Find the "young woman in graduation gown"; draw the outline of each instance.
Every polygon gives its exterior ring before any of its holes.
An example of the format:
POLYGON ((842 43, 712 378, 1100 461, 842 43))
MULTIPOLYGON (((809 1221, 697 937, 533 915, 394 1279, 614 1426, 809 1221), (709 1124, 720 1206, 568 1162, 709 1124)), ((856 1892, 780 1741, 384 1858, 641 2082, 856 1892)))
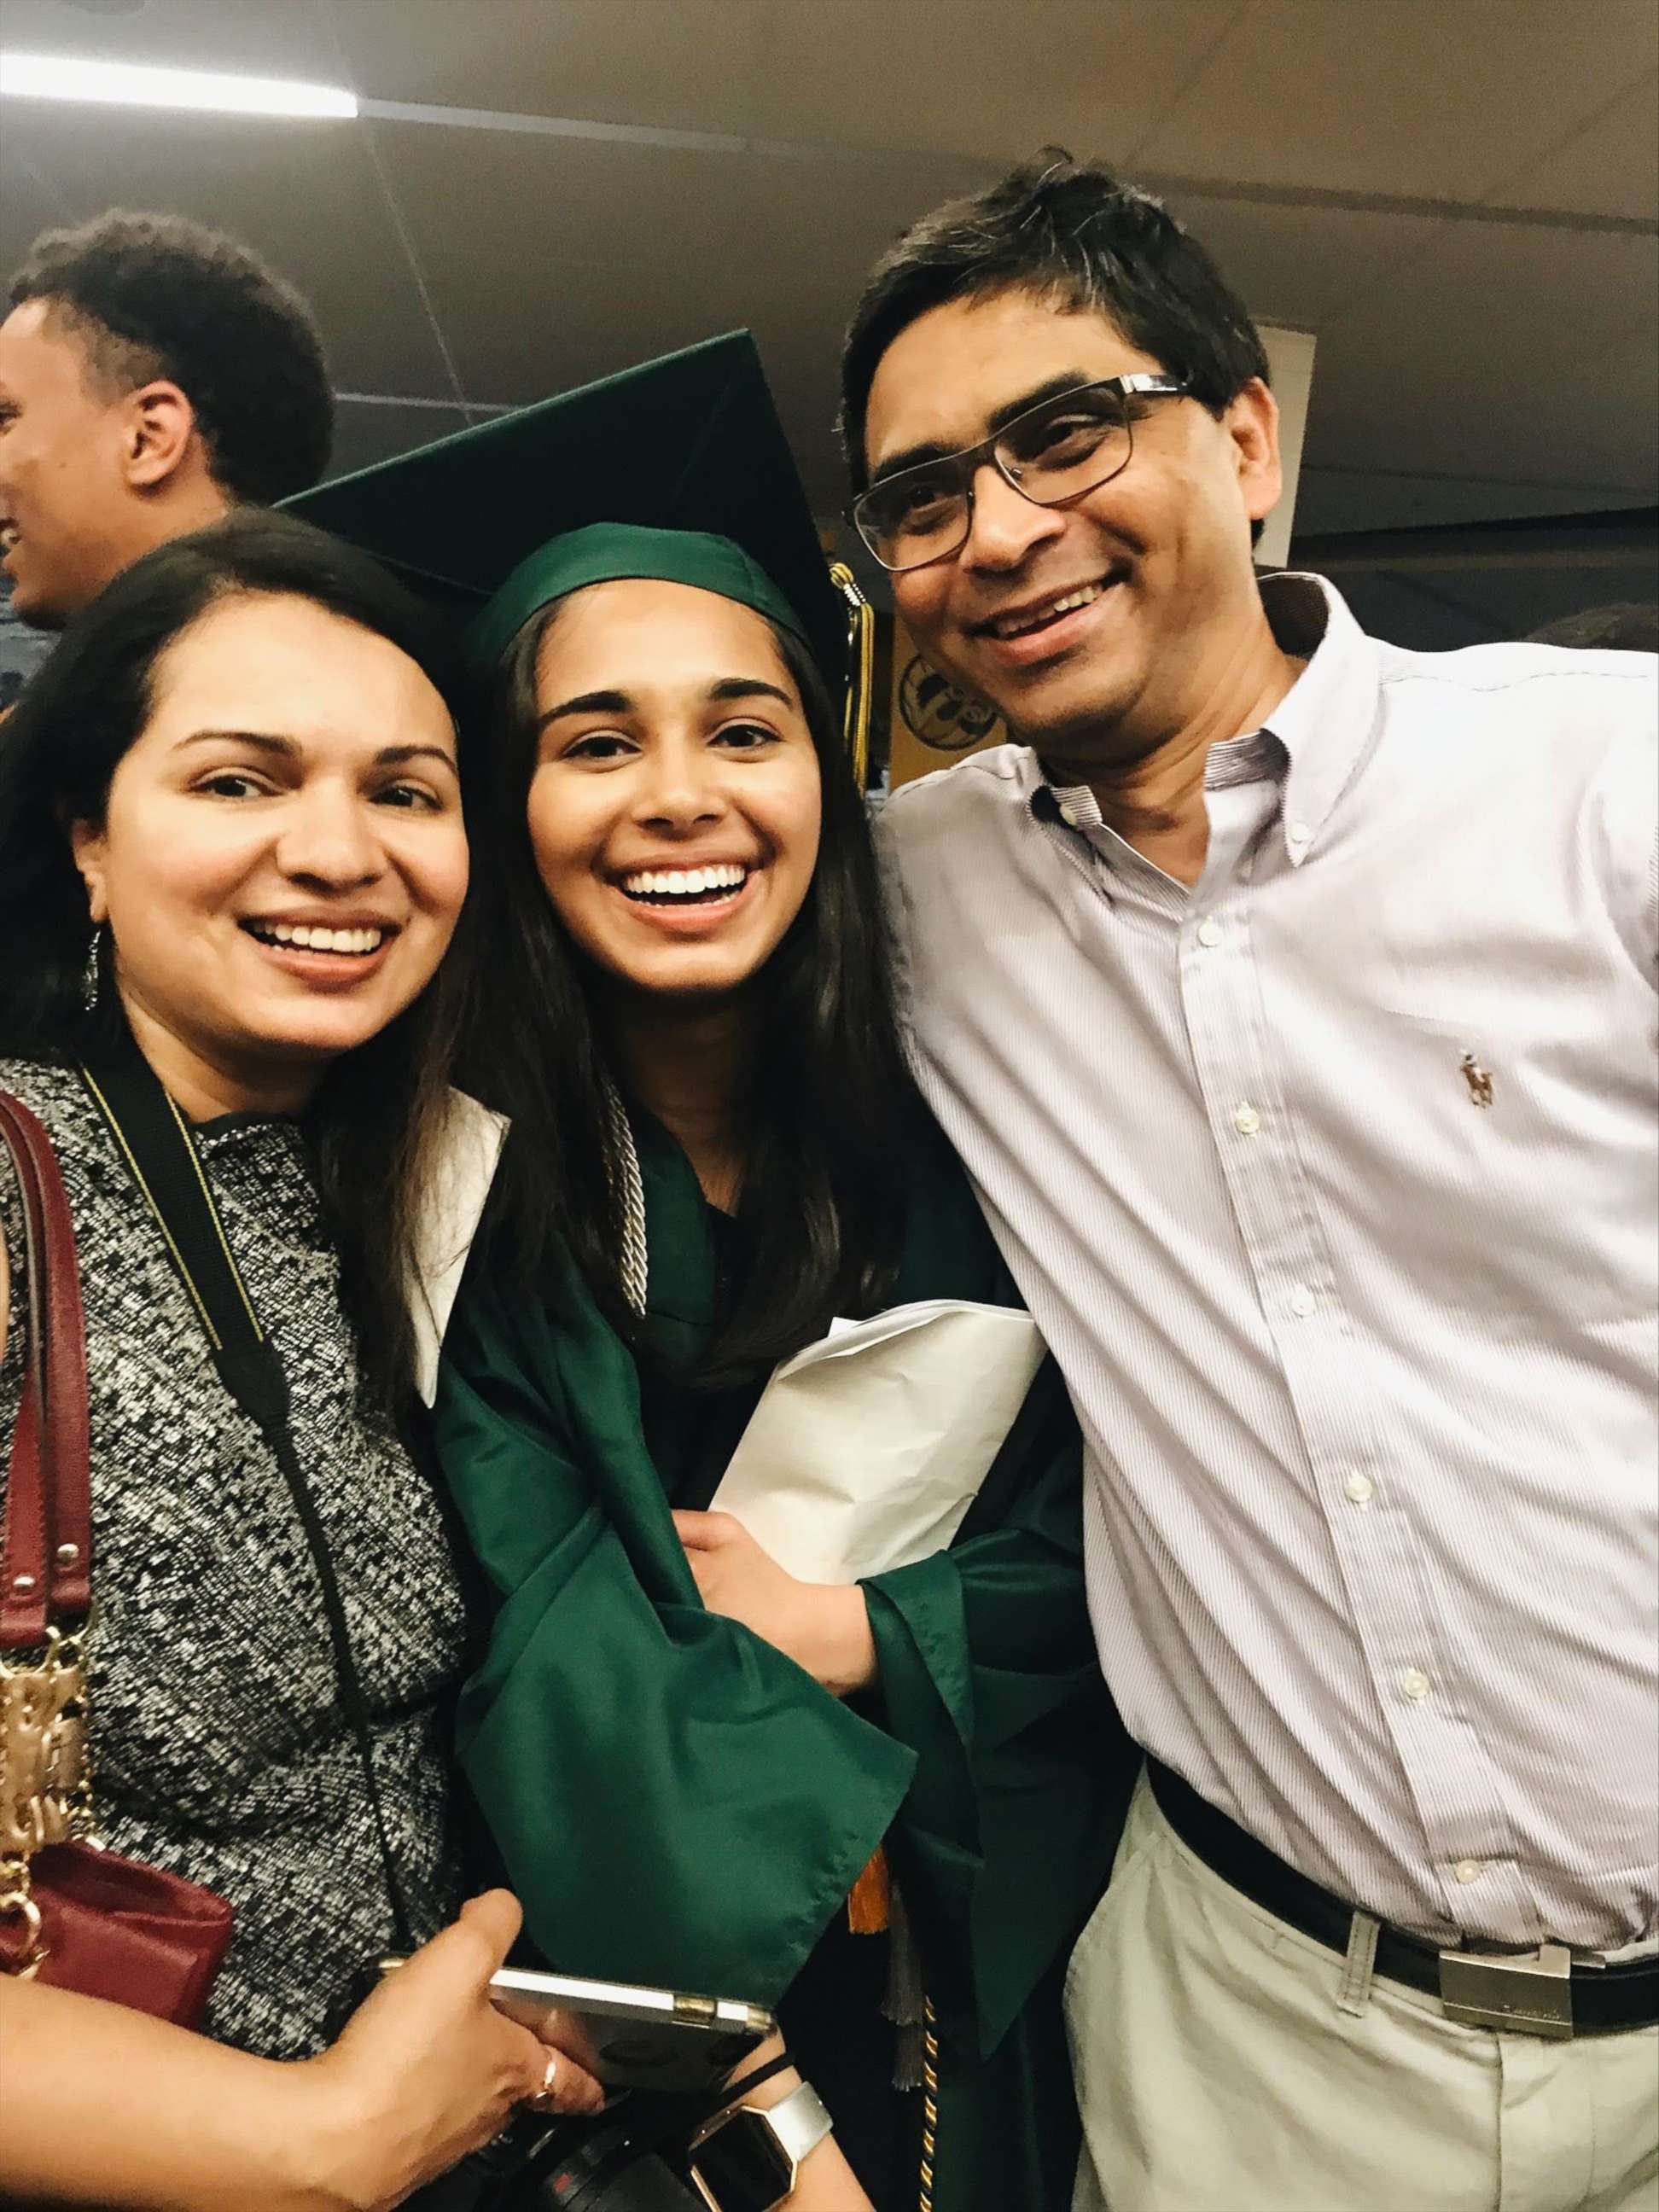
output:
POLYGON ((726 538, 601 523, 532 554, 490 605, 477 634, 498 673, 496 816, 478 858, 495 898, 491 971, 479 1009, 489 1090, 514 1126, 450 1328, 435 1413, 441 1462, 499 1603, 487 1657, 463 1696, 459 1749, 539 1949, 558 1970, 740 1996, 778 2006, 792 2052, 830 2110, 839 2148, 879 2211, 1043 2212, 1068 2203, 1078 2140, 1059 1991, 1068 1948, 1107 1880, 1132 1758, 1099 1677, 1083 1588, 1079 1437, 1052 1362, 1044 1364, 953 1545, 917 1564, 844 1588, 795 1582, 730 1516, 706 1510, 771 1367, 843 1317, 932 1297, 1018 1304, 969 1189, 910 1089, 896 1034, 865 811, 800 617, 750 556, 726 538))

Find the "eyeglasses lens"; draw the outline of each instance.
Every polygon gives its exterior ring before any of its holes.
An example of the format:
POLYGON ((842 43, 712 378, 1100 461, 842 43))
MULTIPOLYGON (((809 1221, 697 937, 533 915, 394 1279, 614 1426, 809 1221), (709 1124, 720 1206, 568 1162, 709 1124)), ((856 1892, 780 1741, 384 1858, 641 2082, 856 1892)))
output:
POLYGON ((1014 421, 997 442, 995 452, 1005 472, 1027 496, 1040 504, 1055 504, 1086 491, 1118 472, 1128 459, 1130 433, 1121 398, 1113 388, 1097 386, 1074 392, 1014 421))
POLYGON ((921 565, 952 551, 966 535, 968 501, 966 488, 958 471, 947 462, 937 470, 920 469, 902 473, 865 493, 856 504, 854 516, 862 536, 878 561, 892 570, 921 565))

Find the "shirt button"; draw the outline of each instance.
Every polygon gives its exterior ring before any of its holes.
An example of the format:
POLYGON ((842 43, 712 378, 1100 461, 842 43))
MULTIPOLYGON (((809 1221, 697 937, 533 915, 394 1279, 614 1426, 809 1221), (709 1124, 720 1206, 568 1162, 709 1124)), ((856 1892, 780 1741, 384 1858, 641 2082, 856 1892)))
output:
POLYGON ((1248 1102, 1241 1102, 1235 1108, 1232 1118, 1234 1127, 1238 1134, 1250 1137, 1258 1132, 1261 1125, 1261 1118, 1257 1109, 1248 1102))
POLYGON ((1299 1318, 1308 1318, 1316 1311, 1317 1301, 1313 1292, 1307 1285, 1297 1285, 1290 1296, 1289 1305, 1291 1314, 1299 1318))
POLYGON ((1345 1495, 1349 1501, 1357 1505, 1365 1505, 1372 1499, 1375 1486, 1372 1480, 1363 1474, 1356 1472, 1349 1474, 1344 1485, 1345 1495))
POLYGON ((1419 1669, 1413 1668, 1404 1671, 1399 1678, 1399 1688, 1403 1696, 1412 1702, 1420 1702, 1429 1696, 1431 1686, 1428 1676, 1419 1669))
POLYGON ((1293 847, 1299 848, 1304 848, 1311 842, 1312 832, 1308 824, 1300 821, 1294 821, 1289 824, 1286 831, 1287 842, 1293 847))
POLYGON ((1212 949, 1222 943, 1224 933, 1221 925, 1212 918, 1206 918, 1198 927, 1196 935, 1199 944, 1207 949, 1212 949))
POLYGON ((1483 1871, 1481 1863, 1473 1859, 1465 1859, 1457 1863, 1453 1869, 1454 1876, 1458 1884, 1467 1885, 1472 1883, 1480 1878, 1483 1871))

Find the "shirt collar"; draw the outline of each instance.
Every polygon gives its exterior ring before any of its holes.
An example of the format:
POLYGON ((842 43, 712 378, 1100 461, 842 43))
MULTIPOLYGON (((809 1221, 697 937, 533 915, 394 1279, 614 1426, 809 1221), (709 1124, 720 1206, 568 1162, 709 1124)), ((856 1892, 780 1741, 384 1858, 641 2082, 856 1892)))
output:
MULTIPOLYGON (((1324 579, 1308 574, 1284 572, 1261 580, 1260 588, 1270 626, 1281 649, 1307 659, 1301 674, 1259 732, 1246 733, 1213 753, 1206 781, 1211 788, 1270 774, 1282 776, 1285 786, 1281 829, 1289 860, 1297 866, 1314 847, 1332 810, 1362 763, 1374 734, 1381 686, 1376 650, 1335 589, 1324 579)), ((1023 748, 1018 775, 1026 805, 1038 819, 1085 830, 1104 827, 1097 803, 1086 787, 1060 788, 1048 784, 1034 752, 1023 748)))
POLYGON ((1289 860, 1297 866, 1314 847, 1333 809, 1361 766, 1374 738, 1380 699, 1380 674, 1375 642, 1364 633, 1341 597, 1326 580, 1312 574, 1286 572, 1263 579, 1260 587, 1270 625, 1282 650, 1307 656, 1306 666, 1265 724, 1288 755, 1282 825, 1289 860))

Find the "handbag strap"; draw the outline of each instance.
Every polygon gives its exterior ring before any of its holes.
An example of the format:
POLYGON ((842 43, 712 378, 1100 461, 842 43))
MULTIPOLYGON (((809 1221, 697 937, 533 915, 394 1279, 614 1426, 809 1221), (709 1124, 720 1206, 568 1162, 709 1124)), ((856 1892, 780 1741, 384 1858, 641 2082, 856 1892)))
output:
POLYGON ((341 1705, 360 1756, 398 1942, 404 1950, 416 1948, 411 1919, 392 1849, 377 1776, 367 1701, 353 1651, 345 1607, 321 1517, 293 1440, 287 1378, 235 1261, 194 1138, 176 1104, 135 1047, 81 1069, 83 1079, 159 1231, 202 1328, 215 1365, 226 1388, 264 1436, 287 1485, 316 1572, 330 1637, 341 1705))
POLYGON ((12 1162, 22 1206, 27 1293, 21 1316, 14 1278, 10 1328, 21 1328, 23 1386, 10 1446, 3 1530, 0 1530, 0 1653, 43 1646, 52 1626, 69 1633, 83 1624, 90 1607, 89 1449, 83 1313, 72 1222, 59 1168, 45 1128, 22 1102, 0 1091, 0 1141, 12 1162))

